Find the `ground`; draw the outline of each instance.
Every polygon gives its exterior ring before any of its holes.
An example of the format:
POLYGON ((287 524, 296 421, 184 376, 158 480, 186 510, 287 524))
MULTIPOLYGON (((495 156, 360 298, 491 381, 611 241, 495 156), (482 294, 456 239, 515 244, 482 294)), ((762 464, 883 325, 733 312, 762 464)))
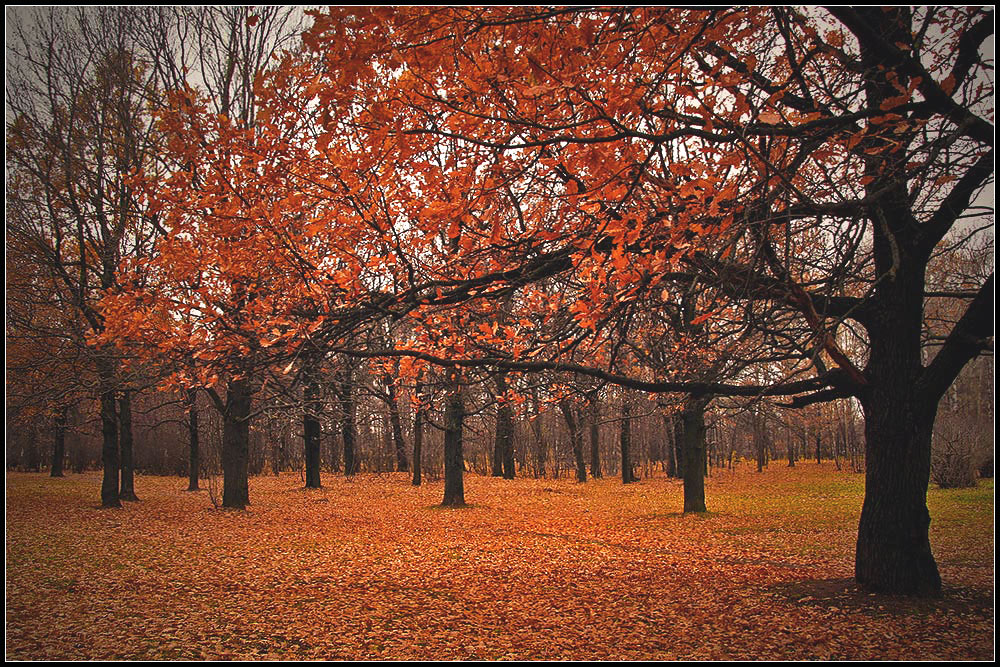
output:
POLYGON ((569 479, 513 480, 466 475, 467 509, 442 509, 443 481, 412 487, 406 474, 322 476, 323 489, 307 491, 296 473, 251 479, 251 508, 240 512, 214 508, 208 491, 185 493, 186 479, 139 476, 135 485, 141 501, 119 510, 98 510, 99 473, 53 479, 42 474, 8 473, 6 483, 6 658, 11 659, 700 659, 952 659, 994 659, 993 483, 985 480, 973 490, 930 490, 931 541, 945 584, 941 599, 917 600, 860 593, 852 582, 854 542, 863 493, 863 476, 806 461, 791 469, 775 461, 763 474, 748 465, 713 473, 707 484, 708 515, 682 515, 681 483, 658 476, 627 487, 614 478, 578 484, 569 479))

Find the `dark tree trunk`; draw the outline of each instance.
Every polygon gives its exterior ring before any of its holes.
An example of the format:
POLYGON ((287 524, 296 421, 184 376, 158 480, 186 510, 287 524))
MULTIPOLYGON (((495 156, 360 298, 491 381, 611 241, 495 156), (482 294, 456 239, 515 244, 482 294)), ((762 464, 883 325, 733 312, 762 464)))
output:
POLYGON ((545 438, 542 427, 537 390, 533 386, 532 391, 532 399, 534 414, 530 420, 530 424, 536 445, 535 452, 535 478, 546 476, 546 464, 548 456, 548 444, 545 438))
POLYGON ((186 393, 186 399, 188 410, 189 459, 188 475, 189 481, 188 491, 199 491, 200 465, 200 455, 199 430, 197 402, 197 389, 189 389, 186 393))
POLYGON ((413 452, 412 485, 417 486, 421 485, 422 461, 423 428, 424 412, 424 397, 422 391, 422 385, 418 380, 415 390, 415 394, 417 401, 417 406, 414 413, 413 424, 413 435, 414 439, 413 452))
POLYGON ((249 422, 251 406, 251 394, 248 382, 244 379, 229 381, 223 420, 222 466, 223 470, 223 507, 243 509, 249 502, 248 479, 249 451, 249 422))
MULTIPOLYGON (((338 473, 342 472, 343 442, 342 413, 343 415, 342 404, 340 401, 338 391, 335 384, 333 393, 336 398, 336 402, 334 423, 329 440, 329 452, 330 460, 329 465, 331 473, 338 473)), ((284 442, 284 435, 282 435, 282 442, 284 442)))
POLYGON ((53 452, 50 473, 50 477, 64 477, 63 471, 65 455, 65 444, 67 425, 67 408, 62 408, 55 419, 54 426, 53 452))
POLYGON ((681 416, 682 426, 682 446, 684 466, 683 476, 684 513, 695 512, 706 512, 704 477, 705 473, 706 457, 705 435, 706 431, 704 418, 705 410, 710 399, 706 398, 689 398, 686 403, 681 416))
POLYGON ((387 376, 386 380, 388 399, 389 420, 391 427, 393 444, 395 450, 396 470, 400 472, 409 472, 410 466, 406 451, 406 445, 403 433, 398 403, 398 398, 395 379, 387 376))
POLYGON ((120 494, 120 468, 117 415, 110 365, 103 361, 98 363, 99 375, 102 389, 100 396, 100 411, 102 438, 102 456, 103 472, 101 494, 101 501, 102 507, 121 507, 120 494))
POLYGON ((678 476, 677 470, 676 439, 676 432, 674 418, 672 415, 664 415, 663 418, 666 459, 666 473, 669 478, 674 478, 678 476))
POLYGON ((591 475, 594 479, 599 479, 603 477, 600 454, 599 430, 600 414, 600 404, 597 392, 595 390, 589 398, 589 421, 590 443, 591 475))
POLYGON ((795 467, 796 458, 795 447, 795 442, 792 436, 791 428, 790 426, 786 428, 787 446, 788 467, 795 467))
POLYGON ((272 475, 278 477, 283 465, 282 457, 281 455, 283 447, 282 447, 279 439, 275 437, 274 428, 274 422, 273 417, 269 416, 266 423, 267 427, 266 432, 267 440, 270 450, 270 456, 272 475))
POLYGON ((502 406, 497 398, 496 427, 491 459, 491 477, 503 477, 503 427, 501 423, 503 418, 501 414, 502 406))
POLYGON ((765 416, 761 413, 752 413, 752 426, 757 468, 757 472, 762 472, 767 463, 766 459, 767 455, 767 442, 768 438, 765 431, 766 427, 765 416))
POLYGON ((859 585, 869 591, 899 594, 935 595, 940 592, 941 580, 929 543, 930 516, 925 502, 930 472, 930 447, 934 415, 928 405, 919 410, 903 401, 893 401, 880 397, 865 401, 867 459, 865 495, 858 532, 855 566, 855 577, 859 585))
MULTIPOLYGON (((870 343, 869 360, 865 372, 868 383, 860 398, 865 415, 867 465, 865 497, 860 520, 855 561, 855 574, 858 584, 865 590, 898 594, 934 595, 940 593, 941 579, 929 545, 930 516, 926 504, 931 454, 930 440, 940 394, 931 397, 923 385, 921 346, 926 268, 934 243, 924 244, 911 212, 906 170, 907 150, 906 137, 894 138, 891 144, 873 135, 858 146, 871 156, 865 159, 865 175, 873 178, 866 190, 876 203, 880 223, 873 225, 874 275, 879 276, 866 325, 870 343)), ((897 70, 879 46, 860 40, 861 62, 871 74, 866 80, 866 103, 877 114, 882 102, 899 94, 897 88, 909 85, 909 76, 897 70)), ((857 16, 889 43, 910 44, 913 38, 911 10, 905 7, 887 8, 857 8, 857 16)))
POLYGON ((120 498, 126 501, 138 501, 134 488, 134 475, 133 434, 131 412, 131 394, 127 389, 119 400, 119 442, 121 457, 121 475, 120 498))
POLYGON ((493 476, 502 476, 506 479, 515 479, 515 465, 513 445, 514 431, 514 418, 513 411, 506 397, 507 385, 505 373, 499 373, 494 377, 497 393, 497 409, 493 464, 493 476))
POLYGON ((685 431, 683 414, 675 414, 672 418, 674 427, 675 463, 675 469, 676 477, 683 480, 686 468, 685 463, 684 433, 685 431))
POLYGON ((569 430, 571 444, 575 461, 577 482, 585 483, 587 478, 586 467, 583 449, 583 437, 580 428, 580 424, 573 406, 567 399, 560 400, 560 407, 569 430))
POLYGON ((342 437, 343 441, 344 467, 345 475, 352 476, 360 472, 360 464, 356 452, 357 437, 356 414, 356 404, 354 399, 353 372, 353 367, 347 366, 343 372, 340 392, 342 437))
POLYGON ((515 465, 513 445, 514 427, 514 421, 513 412, 509 403, 504 402, 498 406, 497 423, 497 431, 496 436, 501 457, 501 468, 502 476, 506 479, 515 479, 515 465))
POLYGON ((304 377, 303 398, 304 402, 303 423, 305 466, 305 488, 321 488, 321 429, 319 416, 320 410, 319 396, 320 390, 314 360, 306 360, 306 367, 304 371, 304 377))
POLYGON ((621 473, 623 484, 627 484, 639 481, 637 477, 634 473, 631 452, 631 405, 627 396, 623 396, 623 401, 621 411, 620 443, 621 463, 621 473))
POLYGON ((466 505, 464 497, 464 466, 463 443, 463 427, 465 411, 461 387, 457 378, 453 380, 446 400, 444 444, 445 478, 444 498, 442 504, 446 507, 461 507, 466 505))

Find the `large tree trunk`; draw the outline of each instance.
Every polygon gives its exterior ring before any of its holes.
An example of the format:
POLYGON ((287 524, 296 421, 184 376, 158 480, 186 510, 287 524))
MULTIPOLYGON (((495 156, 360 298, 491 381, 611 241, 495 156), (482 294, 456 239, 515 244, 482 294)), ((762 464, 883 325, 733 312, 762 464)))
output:
MULTIPOLYGON (((870 382, 861 399, 865 420, 867 466, 865 497, 860 520, 855 561, 855 579, 865 590, 898 594, 933 595, 940 592, 941 580, 929 543, 930 516, 926 504, 926 495, 930 477, 931 439, 939 396, 930 398, 920 383, 923 370, 920 339, 922 320, 924 268, 904 255, 895 266, 895 279, 884 280, 876 297, 877 305, 868 324, 871 352, 866 374, 870 382)), ((899 251, 888 247, 883 238, 875 247, 877 264, 893 262, 886 256, 899 251)))
POLYGON ((466 505, 464 497, 464 460, 462 435, 465 412, 461 386, 456 378, 453 382, 446 400, 444 446, 445 474, 445 487, 442 505, 448 507, 461 507, 466 505))
POLYGON ((230 381, 228 388, 223 421, 222 465, 223 469, 223 507, 243 509, 249 503, 248 480, 249 446, 249 423, 251 404, 251 394, 248 382, 244 379, 230 381))
POLYGON ((706 431, 704 417, 706 407, 710 399, 704 398, 689 398, 681 415, 682 431, 684 513, 695 512, 706 512, 704 476, 705 472, 706 458, 705 435, 706 431))
POLYGON ((319 416, 320 409, 319 398, 319 386, 316 370, 313 366, 316 362, 312 360, 306 360, 307 367, 304 372, 303 398, 304 402, 303 423, 305 466, 305 488, 321 488, 320 470, 321 466, 321 430, 319 416))
POLYGON ((940 592, 941 580, 929 543, 930 516, 926 504, 926 494, 929 481, 931 436, 934 416, 926 407, 918 409, 904 401, 894 401, 884 396, 865 401, 867 456, 866 487, 858 534, 855 563, 855 577, 859 585, 869 591, 899 594, 933 595, 940 592))
POLYGON ((68 409, 64 407, 55 418, 54 429, 53 452, 50 473, 50 477, 64 477, 63 467, 65 456, 65 441, 67 426, 67 413, 68 409))
POLYGON ((134 477, 133 434, 131 412, 131 394, 126 389, 119 400, 119 444, 121 456, 121 475, 120 498, 126 501, 138 501, 134 488, 134 477))
MULTIPOLYGON (((873 134, 858 146, 866 153, 865 174, 871 178, 866 190, 878 219, 872 226, 874 269, 877 282, 868 311, 869 359, 865 372, 867 386, 862 389, 861 403, 865 414, 867 461, 865 497, 860 520, 854 570, 857 582, 865 590, 899 594, 933 595, 940 592, 941 579, 929 545, 929 513, 925 503, 930 467, 932 430, 939 397, 922 385, 923 366, 921 343, 926 267, 933 247, 922 243, 910 206, 906 167, 908 156, 905 136, 889 142, 873 134)), ((897 96, 899 87, 907 88, 909 78, 879 45, 860 40, 861 63, 871 75, 866 78, 866 104, 876 114, 884 100, 897 96)), ((911 10, 905 7, 856 9, 858 18, 890 44, 911 44, 913 37, 911 10)), ((964 361, 953 365, 956 374, 964 361)))
POLYGON ((188 491, 199 491, 200 455, 199 430, 197 402, 197 389, 188 389, 186 393, 186 399, 188 410, 189 459, 189 467, 188 471, 189 481, 188 491))

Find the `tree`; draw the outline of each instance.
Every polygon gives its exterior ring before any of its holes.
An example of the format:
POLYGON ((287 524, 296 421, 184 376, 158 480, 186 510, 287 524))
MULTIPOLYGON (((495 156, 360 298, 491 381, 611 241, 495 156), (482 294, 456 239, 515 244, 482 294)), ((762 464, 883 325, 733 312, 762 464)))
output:
MULTIPOLYGON (((991 343, 992 274, 982 282, 933 359, 923 363, 920 347, 927 262, 950 228, 979 213, 975 198, 992 179, 992 87, 980 49, 992 32, 992 12, 976 9, 796 9, 344 8, 315 13, 303 54, 291 56, 260 85, 262 108, 252 132, 230 132, 201 107, 179 100, 170 121, 184 148, 209 135, 220 140, 197 158, 200 190, 182 176, 167 187, 200 193, 197 204, 239 218, 238 233, 219 236, 216 246, 233 263, 254 265, 254 317, 246 320, 247 333, 291 350, 304 343, 350 356, 412 357, 446 367, 456 384, 461 368, 574 373, 638 390, 688 394, 695 407, 713 396, 787 396, 795 408, 852 395, 863 406, 866 434, 866 499, 859 528, 855 577, 868 590, 923 594, 939 591, 940 581, 928 542, 926 501, 932 425, 938 400, 964 364, 991 343), (616 354, 629 305, 696 282, 728 308, 711 308, 691 321, 737 321, 732 337, 758 340, 763 352, 731 378, 663 377, 616 354), (348 336, 387 318, 410 325, 415 335, 386 350, 354 349, 348 336), (536 313, 536 319, 484 321, 497 299, 516 292, 518 308, 536 313), (775 362, 790 362, 780 380, 755 383, 775 362), (860 355, 840 343, 841 335, 856 338, 860 355), (543 287, 557 278, 565 289, 554 294, 543 287)), ((460 467, 462 394, 457 385, 450 391, 446 461, 460 467)))
POLYGON ((114 346, 96 341, 106 325, 98 303, 102 295, 120 288, 116 275, 119 262, 125 256, 140 256, 147 252, 152 231, 148 211, 131 182, 132 175, 154 166, 158 134, 146 115, 146 104, 157 94, 158 80, 141 58, 134 39, 134 14, 107 10, 54 8, 14 14, 12 38, 8 45, 11 64, 5 86, 8 109, 7 169, 14 177, 7 199, 11 212, 7 232, 35 269, 46 274, 52 303, 71 308, 75 316, 65 319, 64 341, 72 339, 96 372, 103 437, 102 507, 119 507, 121 498, 134 500, 131 447, 130 398, 114 346))
MULTIPOLYGON (((941 586, 927 539, 926 493, 932 424, 937 401, 960 369, 993 336, 988 312, 994 282, 988 277, 934 359, 925 366, 920 357, 925 268, 939 241, 962 217, 976 214, 975 197, 992 176, 992 126, 986 118, 992 88, 983 78, 980 48, 992 31, 992 12, 961 9, 832 9, 829 14, 773 9, 725 11, 439 10, 320 15, 306 44, 331 46, 334 35, 349 42, 359 64, 393 61, 408 72, 382 88, 376 104, 394 121, 386 127, 400 139, 422 140, 429 136, 504 152, 505 161, 490 173, 536 183, 548 213, 524 216, 528 225, 545 223, 516 238, 555 240, 580 239, 582 250, 572 251, 567 262, 580 273, 607 253, 629 252, 630 271, 649 266, 645 288, 665 280, 668 267, 688 267, 744 299, 748 315, 777 307, 796 343, 817 384, 778 383, 767 391, 800 390, 795 405, 851 395, 857 397, 865 414, 867 453, 866 500, 859 529, 856 577, 869 590, 933 594, 941 586), (848 321, 862 329, 868 355, 852 360, 837 345, 833 333, 848 321), (705 257, 697 241, 731 230, 731 257, 705 257), (681 163, 663 160, 665 146, 688 158, 681 163), (656 74, 645 80, 633 77, 631 64, 656 74), (678 232, 694 232, 686 248, 678 240, 678 232), (541 182, 559 195, 542 197, 541 182)), ((372 95, 362 75, 355 86, 321 95, 372 95)), ((578 307, 581 320, 597 314, 593 303, 578 307)), ((522 260, 521 276, 540 270, 522 260)), ((550 256, 548 267, 562 266, 563 256, 550 256)), ((695 397, 705 392, 691 383, 695 397)))

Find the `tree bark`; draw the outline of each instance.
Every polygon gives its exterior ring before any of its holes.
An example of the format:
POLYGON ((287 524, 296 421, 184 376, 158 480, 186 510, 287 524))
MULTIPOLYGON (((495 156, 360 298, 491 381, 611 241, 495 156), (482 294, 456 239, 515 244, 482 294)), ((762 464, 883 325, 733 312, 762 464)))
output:
POLYGON ((599 479, 603 477, 600 454, 599 430, 600 414, 600 404, 597 391, 594 391, 589 397, 589 421, 590 443, 591 474, 592 478, 599 479))
POLYGON ((678 476, 677 457, 675 441, 676 441, 676 431, 674 417, 671 415, 662 415, 663 422, 666 458, 666 473, 669 478, 674 478, 678 476))
POLYGON ((710 399, 706 398, 688 398, 681 416, 682 426, 683 476, 684 513, 695 512, 706 512, 704 477, 706 458, 704 413, 710 399))
POLYGON ((423 432, 424 408, 423 384, 418 381, 415 388, 415 394, 417 401, 417 406, 414 413, 413 422, 414 441, 413 450, 412 485, 417 486, 421 485, 422 481, 421 477, 422 471, 422 454, 423 432))
POLYGON ((64 477, 65 442, 67 426, 67 408, 63 407, 55 418, 54 427, 54 435, 52 460, 50 472, 51 477, 64 477))
POLYGON ((357 433, 356 418, 356 404, 354 399, 353 374, 353 368, 349 364, 342 373, 342 380, 340 384, 341 424, 343 443, 344 465, 344 472, 346 476, 352 476, 360 472, 360 463, 356 454, 357 433))
POLYGON ((874 397, 864 402, 866 446, 866 487, 857 540, 855 563, 855 577, 859 585, 868 591, 898 594, 933 595, 940 593, 941 579, 929 542, 930 516, 925 502, 930 472, 930 453, 934 409, 927 407, 915 410, 906 402, 874 397))
POLYGON ((570 439, 575 461, 577 482, 581 483, 585 483, 587 478, 586 467, 583 451, 582 435, 579 422, 575 413, 574 407, 567 399, 563 398, 559 404, 570 433, 570 439))
POLYGON ((445 474, 445 488, 442 506, 449 507, 462 507, 466 505, 464 497, 464 482, 463 427, 465 412, 462 390, 458 378, 454 378, 446 400, 444 444, 445 474))
POLYGON ((514 431, 514 413, 506 398, 506 392, 508 388, 506 380, 507 373, 498 373, 495 377, 497 408, 492 476, 501 476, 507 479, 515 479, 515 465, 513 445, 514 431))
POLYGON ((189 467, 188 471, 189 481, 188 491, 198 491, 200 471, 199 430, 197 402, 197 389, 189 389, 186 393, 186 399, 188 410, 189 459, 189 467))
POLYGON ((639 481, 634 473, 631 454, 631 405, 627 396, 623 396, 621 412, 620 442, 621 464, 621 473, 623 485, 639 481))
POLYGON ((120 467, 117 416, 110 364, 103 360, 98 360, 98 367, 101 386, 100 401, 100 412, 102 436, 102 459, 103 471, 101 493, 101 504, 103 508, 121 507, 120 490, 120 467))
POLYGON ((408 472, 410 469, 410 464, 407 456, 405 440, 403 434, 400 413, 398 403, 398 394, 394 378, 387 376, 385 377, 387 387, 389 418, 391 428, 393 444, 395 450, 396 470, 400 472, 408 472))
POLYGON ((303 428, 305 463, 305 488, 321 488, 321 429, 319 417, 320 410, 319 397, 319 384, 314 360, 306 360, 306 367, 304 373, 303 402, 304 400, 303 428))
POLYGON ((767 442, 768 438, 766 432, 766 417, 763 412, 751 412, 753 440, 755 450, 756 464, 758 473, 762 472, 767 463, 767 442))
POLYGON ((120 498, 126 501, 138 501, 134 488, 134 477, 133 434, 131 412, 131 393, 126 389, 119 400, 119 442, 121 457, 121 475, 120 498))
POLYGON ((795 467, 796 458, 795 447, 795 441, 792 435, 792 428, 790 423, 786 423, 786 446, 788 463, 788 467, 795 467))
POLYGON ((251 394, 248 382, 244 379, 229 381, 223 420, 223 441, 222 456, 223 478, 223 507, 242 509, 249 503, 248 480, 249 446, 249 422, 251 406, 251 394))
POLYGON ((548 444, 542 428, 540 408, 539 401, 536 388, 532 387, 531 394, 534 413, 529 421, 536 445, 535 450, 535 468, 534 475, 536 479, 540 477, 546 477, 546 464, 548 456, 548 444))

